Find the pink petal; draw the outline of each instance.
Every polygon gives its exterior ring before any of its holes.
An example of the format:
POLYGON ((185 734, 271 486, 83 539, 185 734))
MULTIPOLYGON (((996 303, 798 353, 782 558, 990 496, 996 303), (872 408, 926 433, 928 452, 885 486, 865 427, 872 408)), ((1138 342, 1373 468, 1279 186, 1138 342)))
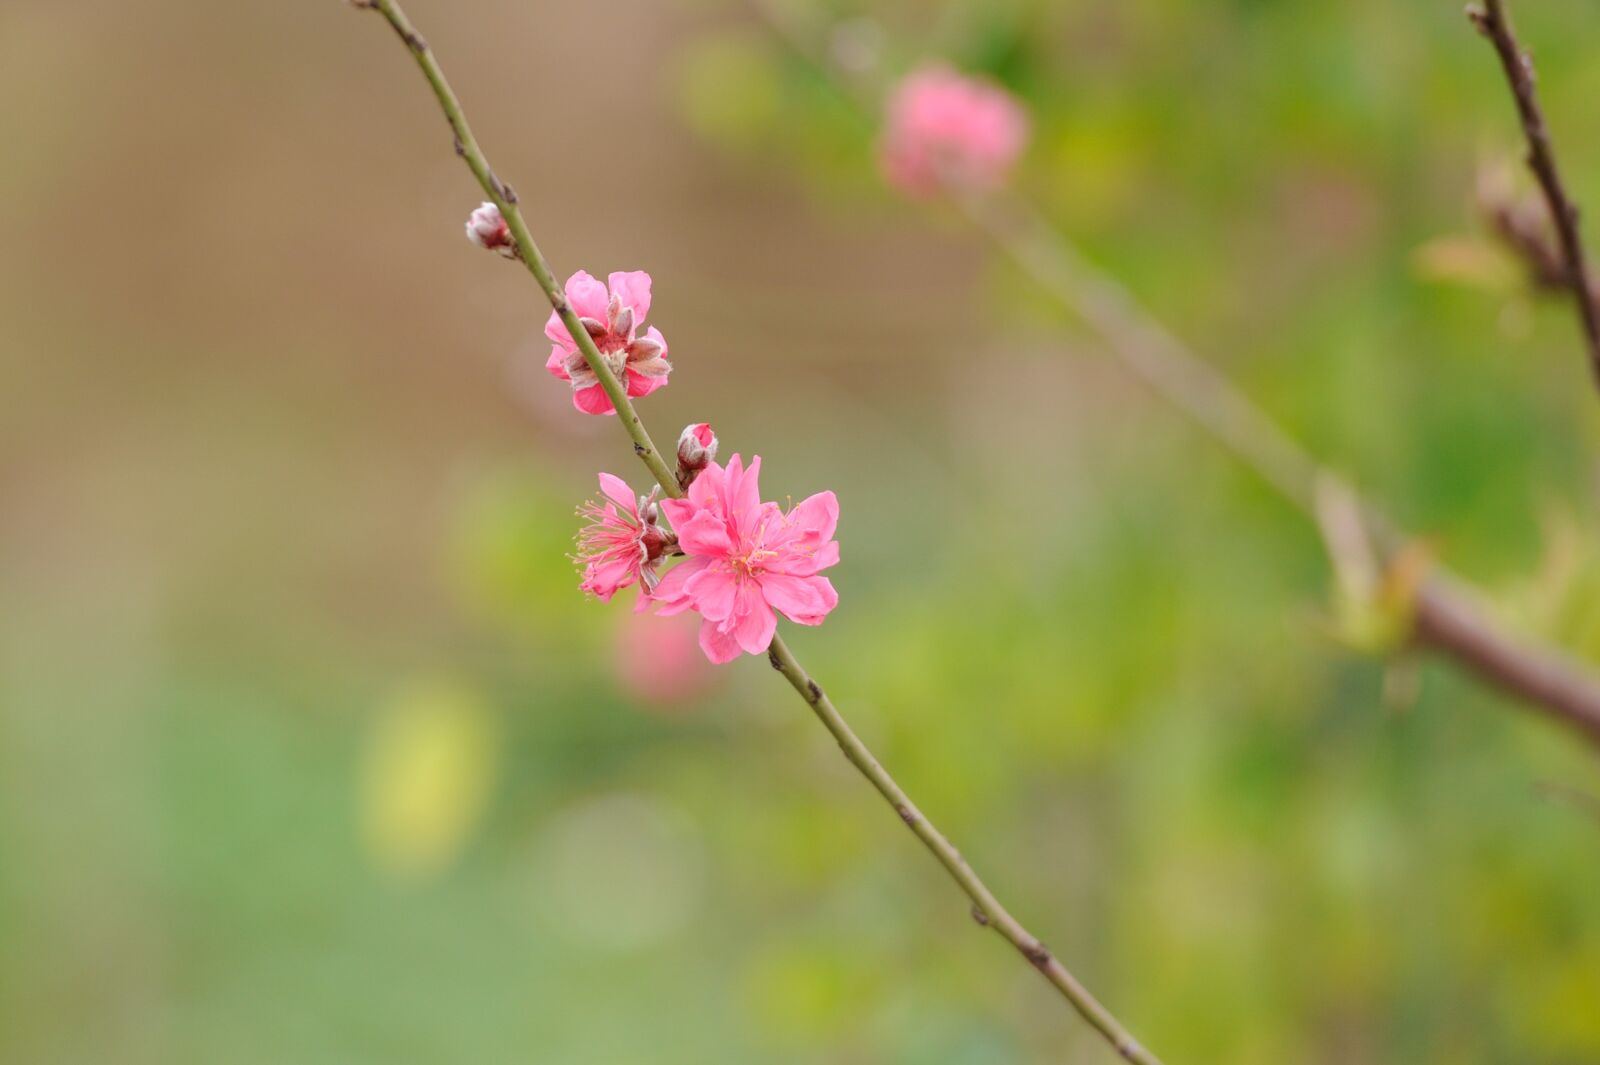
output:
POLYGON ((635 398, 639 398, 650 394, 668 384, 668 378, 664 376, 660 377, 652 377, 641 374, 631 369, 625 370, 628 396, 635 398))
POLYGON ((596 565, 591 565, 586 573, 582 586, 603 602, 608 602, 614 593, 631 582, 632 576, 632 563, 627 559, 619 559, 596 565))
POLYGON ((723 520, 705 511, 701 511, 682 524, 674 523, 682 549, 691 556, 725 557, 731 553, 734 546, 728 535, 726 524, 723 520))
POLYGON ((660 604, 659 614, 667 615, 680 613, 694 604, 684 588, 688 580, 706 568, 710 560, 703 558, 691 558, 668 570, 656 587, 652 597, 660 604))
POLYGON ((602 322, 608 319, 609 294, 606 286, 585 271, 580 270, 572 275, 565 284, 565 293, 570 306, 577 316, 591 318, 602 322))
POLYGON ((819 540, 831 540, 836 530, 840 506, 833 491, 825 491, 811 496, 795 506, 790 514, 791 521, 807 533, 815 534, 819 540))
POLYGON ((753 457, 749 468, 745 469, 740 455, 736 454, 730 459, 726 469, 726 477, 722 492, 726 515, 734 526, 743 533, 753 529, 760 516, 760 507, 758 478, 760 465, 760 456, 753 457))
POLYGON ((580 412, 596 415, 614 415, 615 411, 609 398, 601 385, 596 384, 575 391, 573 395, 574 405, 580 412))
POLYGON ((821 570, 837 564, 839 560, 839 546, 837 541, 830 541, 813 547, 801 542, 781 550, 778 558, 768 561, 763 567, 768 572, 800 577, 809 577, 821 570))
POLYGON ((713 461, 708 464, 691 484, 688 493, 688 502, 696 509, 711 509, 719 513, 723 512, 720 505, 726 478, 726 473, 723 467, 713 461))
POLYGON ((665 357, 669 351, 667 343, 663 335, 653 325, 645 331, 645 338, 650 341, 658 345, 660 349, 659 354, 665 357))
POLYGON ((610 292, 620 297, 622 305, 632 310, 635 324, 642 323, 647 316, 651 305, 651 292, 652 280, 650 274, 644 271, 612 272, 608 278, 610 292))
POLYGON ((737 620, 734 627, 733 636, 745 651, 752 654, 765 652, 776 631, 776 619, 771 609, 764 600, 760 586, 754 581, 747 581, 740 586, 736 608, 737 620))
POLYGON ((604 495, 637 519, 638 515, 636 499, 631 489, 622 479, 602 471, 599 475, 599 484, 604 495))
POLYGON ((726 620, 733 612, 739 595, 740 581, 723 566, 709 567, 690 577, 684 584, 684 593, 693 600, 695 608, 706 618, 720 622, 726 620))
POLYGON ((692 520, 700 510, 691 499, 662 499, 659 505, 671 525, 676 529, 692 520))
POLYGON ((766 603, 793 619, 797 616, 810 616, 826 612, 827 608, 824 597, 811 579, 783 574, 766 573, 761 576, 760 585, 766 603))
POLYGON ((753 456, 741 479, 735 484, 730 485, 729 494, 730 505, 735 515, 754 515, 759 509, 761 505, 758 480, 760 471, 761 461, 760 456, 753 456))
POLYGON ((701 648, 711 662, 721 664, 728 662, 739 656, 741 648, 731 635, 723 633, 717 624, 709 620, 705 620, 700 627, 699 642, 701 648))
POLYGON ((795 623, 806 625, 818 625, 838 605, 838 594, 826 577, 796 577, 769 573, 762 576, 761 585, 765 600, 795 623))
POLYGON ((546 370, 562 380, 570 380, 570 376, 565 366, 568 351, 558 345, 552 348, 551 354, 546 363, 546 370))
POLYGON ((812 564, 811 568, 813 572, 833 566, 839 562, 840 550, 838 541, 828 541, 818 547, 811 557, 812 564))
POLYGON ((547 337, 561 348, 569 352, 577 350, 576 344, 557 313, 552 311, 545 325, 544 332, 547 337))

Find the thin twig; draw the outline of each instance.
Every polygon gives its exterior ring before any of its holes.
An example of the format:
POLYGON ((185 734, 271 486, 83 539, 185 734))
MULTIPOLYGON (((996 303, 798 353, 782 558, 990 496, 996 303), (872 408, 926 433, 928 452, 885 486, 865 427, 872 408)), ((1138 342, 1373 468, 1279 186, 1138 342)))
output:
MULTIPOLYGON (((1017 196, 961 195, 951 186, 952 201, 999 250, 1103 339, 1114 356, 1133 374, 1256 473, 1282 497, 1315 522, 1318 485, 1338 484, 1364 515, 1373 540, 1391 562, 1413 541, 1302 447, 1234 383, 1170 332, 1119 283, 1092 265, 1034 209, 1017 196)), ((1580 733, 1586 740, 1600 746, 1600 674, 1564 651, 1517 637, 1495 621, 1466 583, 1436 564, 1418 581, 1412 603, 1415 640, 1448 657, 1481 680, 1580 733)), ((750 0, 757 12, 801 57, 829 75, 841 95, 869 114, 880 102, 881 86, 861 82, 858 72, 838 71, 789 9, 770 0, 750 0)))
MULTIPOLYGON (((781 636, 775 635, 769 647, 769 658, 839 744, 846 757, 894 809, 899 818, 920 839, 971 901, 977 924, 992 928, 1010 942, 1060 993, 1124 1060, 1140 1065, 1161 1065, 1160 1061, 1133 1038, 1036 936, 1032 935, 1009 912, 945 836, 921 812, 850 727, 823 690, 802 667, 781 636)), ((619 381, 610 371, 586 331, 580 325, 523 220, 514 193, 496 177, 471 132, 460 105, 430 49, 394 0, 356 0, 356 6, 378 11, 396 31, 424 73, 453 132, 457 150, 504 217, 518 247, 519 255, 568 329, 617 410, 637 452, 668 497, 680 498, 683 494, 674 472, 663 462, 619 381)))
POLYGON ((1538 181, 1555 227, 1566 268, 1564 280, 1576 302, 1586 340, 1591 370, 1600 386, 1600 306, 1590 279, 1579 231, 1579 209, 1564 187, 1559 173, 1548 128, 1537 97, 1533 64, 1518 42, 1502 0, 1486 0, 1483 7, 1469 7, 1466 15, 1495 48, 1514 98, 1519 118, 1528 146, 1526 161, 1538 181))

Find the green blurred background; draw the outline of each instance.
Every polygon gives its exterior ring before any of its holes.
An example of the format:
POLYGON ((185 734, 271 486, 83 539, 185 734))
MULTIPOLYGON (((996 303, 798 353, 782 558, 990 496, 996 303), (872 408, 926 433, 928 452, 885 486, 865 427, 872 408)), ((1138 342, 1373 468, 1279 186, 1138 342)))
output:
MULTIPOLYGON (((582 599, 565 554, 598 468, 644 482, 614 424, 577 415, 544 370, 543 307, 526 276, 461 239, 476 194, 410 61, 377 19, 338 4, 9 0, 0 14, 0 751, 0 1059, 8 1063, 894 1063, 952 1065, 1107 1061, 1107 1052, 1004 944, 974 927, 962 899, 760 660, 701 670, 676 629, 582 599)), ((945 212, 901 203, 877 181, 870 128, 737 3, 471 4, 409 3, 558 271, 648 268, 677 372, 641 409, 660 437, 709 418, 728 452, 761 453, 769 498, 836 489, 843 507, 839 610, 792 642, 886 763, 1021 916, 1170 1063, 1576 1063, 1600 1060, 1600 787, 1583 744, 1435 663, 1359 656, 1335 639, 1325 561, 1313 528, 1121 374, 1097 344, 945 212)), ((1511 622, 1600 658, 1595 408, 1569 307, 1535 303, 1472 219, 1474 172, 1520 147, 1499 69, 1451 1, 1402 3, 950 0, 796 8, 851 22, 853 49, 892 73, 932 55, 999 77, 1031 105, 1037 134, 1018 183, 1080 244, 1321 454, 1497 596, 1511 622)), ((1588 4, 1517 3, 1571 187, 1600 205, 1600 11, 1588 4)))

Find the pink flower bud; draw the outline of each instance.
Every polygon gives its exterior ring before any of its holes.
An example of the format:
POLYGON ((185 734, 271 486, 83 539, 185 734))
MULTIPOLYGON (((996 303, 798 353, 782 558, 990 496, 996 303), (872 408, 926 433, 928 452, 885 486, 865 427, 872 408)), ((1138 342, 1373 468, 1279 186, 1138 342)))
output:
POLYGON ((680 436, 677 447, 678 465, 677 476, 680 487, 687 488, 702 469, 715 458, 719 442, 709 423, 696 423, 686 427, 680 436))
POLYGON ((465 233, 468 240, 480 247, 496 251, 508 258, 516 257, 516 246, 508 227, 497 206, 491 202, 485 202, 470 215, 465 227, 465 233))

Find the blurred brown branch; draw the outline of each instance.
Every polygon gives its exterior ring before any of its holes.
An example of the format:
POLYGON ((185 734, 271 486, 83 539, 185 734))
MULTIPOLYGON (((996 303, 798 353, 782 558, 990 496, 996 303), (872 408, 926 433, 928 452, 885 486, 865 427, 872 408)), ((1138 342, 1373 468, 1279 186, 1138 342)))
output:
POLYGON ((1576 302, 1585 337, 1592 373, 1600 386, 1600 301, 1590 277, 1579 232, 1579 210, 1566 190, 1558 170, 1548 126, 1537 98, 1533 64, 1518 42, 1502 0, 1486 0, 1484 6, 1467 8, 1468 17, 1495 48, 1514 98, 1528 148, 1526 159, 1540 186, 1559 244, 1559 265, 1544 239, 1532 240, 1525 226, 1514 226, 1508 233, 1514 245, 1527 256, 1534 256, 1536 278, 1569 287, 1576 302))
MULTIPOLYGON (((953 195, 954 203, 1019 268, 1095 331, 1130 372, 1189 418, 1315 523, 1319 486, 1336 485, 1363 520, 1382 567, 1401 566, 1415 538, 1398 531, 1386 517, 1311 455, 1234 383, 1175 336, 1115 280, 1089 263, 1040 213, 1016 195, 953 195)), ((1494 617, 1471 587, 1436 563, 1413 577, 1410 606, 1411 639, 1451 659, 1479 679, 1573 729, 1600 747, 1600 673, 1559 648, 1542 645, 1512 633, 1494 617)), ((751 0, 760 16, 803 58, 830 74, 842 94, 870 113, 878 106, 882 87, 861 82, 859 72, 838 70, 818 42, 826 36, 803 24, 789 8, 769 0, 751 0)))

